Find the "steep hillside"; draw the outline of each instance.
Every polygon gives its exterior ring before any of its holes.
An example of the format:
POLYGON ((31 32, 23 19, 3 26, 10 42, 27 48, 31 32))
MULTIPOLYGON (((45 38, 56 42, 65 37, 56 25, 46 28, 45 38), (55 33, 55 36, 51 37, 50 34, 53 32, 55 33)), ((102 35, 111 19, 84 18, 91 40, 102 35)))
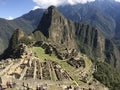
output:
POLYGON ((120 16, 119 18, 120 14, 120 11, 118 10, 120 7, 120 3, 116 2, 113 0, 97 0, 94 2, 84 4, 80 4, 72 6, 68 5, 67 6, 59 7, 59 11, 62 12, 62 13, 65 17, 74 21, 86 23, 88 24, 92 24, 92 25, 97 27, 105 37, 113 40, 119 49, 120 43, 119 32, 120 16))
MULTIPOLYGON (((69 6, 59 7, 60 12, 62 12, 65 17, 72 20, 77 22, 81 22, 85 23, 90 24, 96 27, 101 31, 103 35, 109 38, 113 37, 115 33, 116 22, 115 22, 114 18, 113 18, 108 14, 100 8, 98 7, 99 3, 98 3, 92 2, 94 3, 80 4, 73 6, 69 6)), ((100 4, 102 3, 103 4, 105 3, 101 1, 100 4)), ((101 7, 103 6, 102 4, 101 7)))
POLYGON ((49 9, 45 11, 41 20, 38 26, 37 31, 41 31, 49 40, 51 43, 56 44, 59 46, 61 46, 61 45, 65 47, 63 48, 68 48, 69 50, 69 48, 73 49, 75 46, 74 37, 75 39, 74 32, 74 26, 73 22, 69 21, 59 12, 58 12, 57 8, 56 8, 53 6, 52 6, 48 8, 49 9))
POLYGON ((81 24, 80 26, 78 23, 74 25, 76 25, 76 38, 78 46, 81 52, 86 54, 91 57, 91 58, 101 60, 99 61, 104 61, 112 65, 113 66, 118 68, 120 63, 119 54, 120 54, 118 49, 116 47, 113 42, 107 39, 101 35, 101 34, 97 28, 95 28, 89 25, 81 24))
POLYGON ((23 47, 21 43, 25 43, 27 45, 31 44, 33 40, 33 38, 32 37, 28 37, 28 35, 24 33, 21 29, 16 29, 13 34, 10 40, 8 48, 6 49, 2 55, 0 55, 0 59, 3 58, 5 59, 10 57, 13 58, 19 58, 23 51, 23 47))
POLYGON ((40 10, 30 11, 30 12, 20 17, 13 20, 10 20, 0 19, 0 43, 1 41, 0 46, 1 50, 0 48, 0 54, 7 48, 9 41, 15 29, 16 30, 18 28, 22 28, 20 29, 24 30, 24 32, 28 34, 32 32, 37 27, 42 15, 43 11, 42 9, 40 10))

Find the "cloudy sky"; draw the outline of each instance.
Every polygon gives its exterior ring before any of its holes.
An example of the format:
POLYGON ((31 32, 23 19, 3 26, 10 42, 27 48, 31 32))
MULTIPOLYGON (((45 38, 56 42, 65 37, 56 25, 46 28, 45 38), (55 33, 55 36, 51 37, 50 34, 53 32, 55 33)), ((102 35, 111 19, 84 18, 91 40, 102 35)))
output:
MULTIPOLYGON (((0 14, 0 18, 4 18, 12 20, 10 19, 12 19, 20 16, 30 11, 31 10, 33 10, 39 8, 46 8, 51 5, 53 5, 58 6, 68 4, 74 5, 78 3, 83 3, 83 4, 87 2, 91 2, 96 0, 0 0, 0 12, 1 10, 0 14)), ((116 1, 120 1, 120 0, 116 0, 116 1)))

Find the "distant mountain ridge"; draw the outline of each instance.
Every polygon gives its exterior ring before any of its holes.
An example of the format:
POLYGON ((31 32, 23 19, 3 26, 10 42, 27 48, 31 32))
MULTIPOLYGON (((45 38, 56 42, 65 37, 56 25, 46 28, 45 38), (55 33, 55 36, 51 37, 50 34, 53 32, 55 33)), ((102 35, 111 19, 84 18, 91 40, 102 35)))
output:
POLYGON ((0 49, 0 53, 2 53, 5 49, 6 48, 7 48, 9 41, 15 29, 16 30, 18 28, 20 28, 24 30, 27 34, 31 33, 34 29, 36 29, 37 26, 41 18, 40 17, 42 16, 43 10, 42 9, 40 10, 33 11, 33 10, 29 12, 29 13, 22 16, 13 20, 10 20, 0 19, 0 35, 1 33, 0 38, 0 47, 3 49, 0 49))

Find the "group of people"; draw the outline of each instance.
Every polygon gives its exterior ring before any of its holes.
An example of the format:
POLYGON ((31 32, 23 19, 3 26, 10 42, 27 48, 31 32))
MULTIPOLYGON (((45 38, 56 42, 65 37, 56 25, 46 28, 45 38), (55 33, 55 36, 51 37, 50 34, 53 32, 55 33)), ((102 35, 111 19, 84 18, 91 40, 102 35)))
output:
MULTIPOLYGON (((71 88, 73 87, 71 86, 66 86, 65 90, 72 90, 70 89, 75 90, 79 90, 78 87, 71 88)), ((29 87, 29 86, 28 82, 26 86, 24 83, 23 81, 22 86, 23 87, 25 88, 22 90, 31 90, 29 87)), ((43 85, 39 85, 39 84, 36 86, 36 90, 45 90, 45 87, 44 89, 43 85)), ((8 88, 12 88, 13 85, 9 82, 6 82, 7 89, 8 88)), ((1 84, 0 85, 0 90, 3 90, 3 88, 1 84)), ((47 88, 47 84, 45 84, 45 85, 47 88)))
POLYGON ((41 85, 37 85, 36 90, 45 90, 42 85, 40 86, 41 85))
MULTIPOLYGON (((8 88, 12 88, 12 86, 10 82, 6 82, 6 87, 8 88)), ((0 85, 0 90, 3 90, 3 88, 1 84, 0 85)))
POLYGON ((10 82, 6 82, 7 89, 8 88, 12 88, 12 86, 10 82))
MULTIPOLYGON (((14 87, 15 83, 10 83, 8 80, 6 83, 6 88, 10 88, 14 87)), ((3 87, 0 83, 0 90, 3 90, 3 87)))
MULTIPOLYGON (((31 87, 30 89, 28 82, 26 86, 25 84, 24 81, 22 84, 22 87, 24 87, 24 90, 31 90, 31 87)), ((43 87, 43 85, 40 86, 39 83, 36 87, 36 90, 45 90, 43 87)))

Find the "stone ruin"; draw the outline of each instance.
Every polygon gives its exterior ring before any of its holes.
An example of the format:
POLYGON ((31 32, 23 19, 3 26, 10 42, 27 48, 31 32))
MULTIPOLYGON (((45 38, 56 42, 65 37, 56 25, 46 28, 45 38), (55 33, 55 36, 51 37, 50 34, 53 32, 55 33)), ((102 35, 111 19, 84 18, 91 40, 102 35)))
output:
POLYGON ((59 47, 55 45, 50 44, 46 42, 40 41, 37 42, 32 46, 43 47, 41 48, 45 49, 45 53, 50 55, 55 54, 58 58, 62 60, 69 59, 73 58, 77 56, 79 52, 75 49, 73 48, 74 49, 70 48, 69 49, 67 48, 59 47), (62 48, 64 49, 61 49, 62 48))
POLYGON ((84 67, 83 68, 85 67, 85 63, 83 58, 81 58, 78 60, 77 60, 73 58, 72 58, 68 60, 67 63, 76 68, 84 67))
POLYGON ((32 79, 37 80, 35 79, 40 80, 47 80, 58 81, 67 80, 71 80, 70 77, 67 72, 63 69, 62 68, 60 65, 53 61, 47 60, 43 61, 45 62, 40 62, 38 58, 25 58, 27 59, 23 59, 16 61, 7 61, 9 62, 5 61, 3 62, 6 67, 3 67, 1 64, 1 69, 0 74, 2 77, 7 76, 7 77, 11 77, 17 80, 17 79, 20 80, 27 80, 32 79))

